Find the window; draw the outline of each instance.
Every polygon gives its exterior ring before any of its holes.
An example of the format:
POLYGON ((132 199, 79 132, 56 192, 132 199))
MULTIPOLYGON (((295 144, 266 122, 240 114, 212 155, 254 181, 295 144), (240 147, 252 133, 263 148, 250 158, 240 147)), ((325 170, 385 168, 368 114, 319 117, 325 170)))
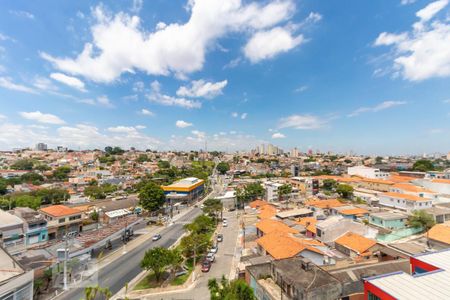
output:
POLYGON ((57 221, 60 223, 64 223, 65 222, 65 218, 62 218, 57 221))
POLYGON ((71 221, 76 220, 81 218, 81 215, 75 215, 77 216, 73 216, 69 217, 69 221, 71 221))
POLYGON ((373 294, 369 291, 368 296, 368 300, 380 300, 382 299, 377 296, 373 294))

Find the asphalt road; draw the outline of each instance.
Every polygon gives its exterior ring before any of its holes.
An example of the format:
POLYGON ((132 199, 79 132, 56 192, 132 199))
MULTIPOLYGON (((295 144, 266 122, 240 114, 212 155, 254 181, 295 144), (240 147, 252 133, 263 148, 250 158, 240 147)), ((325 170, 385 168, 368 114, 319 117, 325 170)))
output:
MULTIPOLYGON (((190 222, 196 217, 201 214, 201 209, 197 208, 193 208, 190 212, 188 212, 174 223, 174 224, 166 228, 161 231, 162 238, 154 243, 151 239, 136 247, 104 267, 96 274, 95 274, 90 278, 93 278, 92 282, 86 282, 83 286, 96 285, 97 283, 102 287, 109 287, 109 288, 113 295, 115 294, 142 271, 140 266, 140 262, 143 257, 146 250, 158 246, 167 248, 177 241, 178 239, 185 231, 183 227, 186 222, 190 222)), ((57 299, 69 299, 78 300, 84 298, 84 287, 82 288, 74 288, 60 295, 57 299)))

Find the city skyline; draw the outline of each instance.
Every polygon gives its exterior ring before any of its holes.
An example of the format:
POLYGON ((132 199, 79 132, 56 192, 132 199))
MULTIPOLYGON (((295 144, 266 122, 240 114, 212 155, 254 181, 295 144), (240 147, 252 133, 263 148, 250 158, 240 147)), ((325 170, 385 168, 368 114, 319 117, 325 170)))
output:
POLYGON ((0 20, 0 150, 34 146, 39 143, 76 149, 102 149, 106 146, 159 150, 199 150, 208 145, 208 150, 232 151, 253 149, 260 144, 272 144, 287 150, 297 147, 305 152, 310 149, 343 153, 351 151, 363 154, 398 154, 447 153, 450 148, 450 48, 445 44, 450 38, 449 0, 429 1, 393 1, 386 3, 352 1, 344 7, 339 3, 285 0, 260 2, 252 1, 152 1, 136 0, 118 3, 107 1, 95 3, 41 3, 22 1, 3 3, 0 20))

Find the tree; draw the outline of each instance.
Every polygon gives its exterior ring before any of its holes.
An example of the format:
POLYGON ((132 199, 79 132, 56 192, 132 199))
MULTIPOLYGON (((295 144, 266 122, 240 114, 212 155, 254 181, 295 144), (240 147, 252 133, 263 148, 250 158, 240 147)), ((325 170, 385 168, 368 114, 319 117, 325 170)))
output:
POLYGON ((262 198, 263 197, 265 193, 265 189, 263 188, 259 182, 255 182, 257 183, 250 183, 246 185, 244 189, 247 196, 248 201, 252 201, 258 198, 262 198))
POLYGON ((336 192, 343 198, 350 199, 353 194, 353 187, 349 185, 345 184, 338 184, 336 188, 336 192))
POLYGON ((43 183, 44 179, 45 180, 43 176, 39 174, 32 172, 28 172, 30 173, 26 173, 21 176, 21 180, 22 182, 31 183, 35 185, 39 185, 43 183))
POLYGON ((196 256, 200 254, 206 253, 206 252, 211 245, 212 243, 209 235, 205 234, 191 233, 191 234, 182 238, 180 242, 180 247, 182 250, 183 254, 187 257, 192 257, 196 252, 196 256))
POLYGON ((184 259, 180 251, 176 248, 175 248, 171 250, 170 257, 170 266, 172 273, 172 277, 174 277, 178 269, 180 269, 184 262, 184 259))
POLYGON ((224 162, 219 162, 221 163, 218 163, 217 167, 217 171, 221 174, 223 175, 224 174, 230 170, 230 167, 228 163, 224 162))
POLYGON ((71 170, 70 166, 63 166, 59 167, 54 171, 52 176, 55 180, 60 181, 64 181, 68 179, 68 174, 69 174, 71 170))
POLYGON ((185 228, 189 230, 190 232, 198 234, 206 233, 211 232, 213 231, 215 226, 214 221, 211 217, 204 215, 200 215, 194 219, 194 221, 189 224, 185 225, 185 228))
POLYGON ((51 170, 51 169, 48 165, 40 163, 40 164, 34 166, 34 169, 42 172, 51 170))
POLYGON ((279 201, 284 200, 286 196, 291 194, 292 192, 292 186, 288 184, 284 184, 278 188, 278 193, 279 201))
POLYGON ((209 279, 208 284, 208 288, 210 292, 210 299, 213 300, 255 300, 256 298, 252 289, 246 282, 240 279, 234 280, 230 282, 223 276, 219 284, 216 278, 209 279))
POLYGON ((421 160, 417 160, 413 165, 412 170, 414 171, 418 171, 425 172, 435 170, 435 168, 432 162, 428 160, 424 159, 419 159, 421 160))
POLYGON ((41 198, 42 205, 43 204, 58 204, 67 200, 70 199, 70 195, 67 190, 58 188, 53 188, 51 189, 41 189, 31 193, 33 196, 41 198))
POLYGON ((146 162, 150 160, 147 154, 140 154, 136 160, 137 162, 141 163, 146 162))
POLYGON ((34 197, 30 195, 17 195, 19 196, 14 196, 12 199, 13 202, 16 207, 28 207, 33 209, 36 210, 41 206, 41 199, 38 197, 34 197))
POLYGON ((160 169, 169 169, 170 167, 170 163, 167 161, 160 160, 157 164, 160 169))
POLYGON ((108 287, 103 288, 98 285, 96 286, 86 287, 84 291, 85 295, 85 300, 105 299, 110 299, 112 296, 112 292, 110 291, 108 287), (96 296, 99 295, 99 297, 96 296))
POLYGON ((151 270, 154 272, 156 280, 159 282, 164 271, 172 262, 173 255, 170 250, 162 247, 156 247, 146 251, 144 257, 141 262, 141 267, 147 270, 151 270))
POLYGON ((7 184, 6 179, 5 181, 2 177, 0 180, 0 195, 5 195, 7 192, 7 184))
POLYGON ((165 201, 165 196, 164 192, 161 187, 153 182, 147 182, 141 189, 139 193, 139 197, 140 203, 144 209, 151 211, 156 211, 164 205, 165 201))
POLYGON ((207 199, 204 203, 203 212, 208 215, 214 214, 216 221, 219 217, 219 213, 221 214, 223 211, 223 204, 220 199, 207 199))
POLYGON ((383 160, 383 158, 379 156, 378 155, 375 159, 376 164, 381 164, 383 160))
POLYGON ((323 189, 330 191, 331 191, 336 187, 337 183, 335 180, 331 179, 326 179, 324 180, 323 181, 323 189))
POLYGON ((435 222, 434 217, 423 210, 414 210, 412 214, 408 219, 408 225, 415 228, 421 228, 427 233, 426 238, 427 236, 427 244, 428 242, 428 235, 429 229, 431 229, 435 224, 435 222))
POLYGON ((98 222, 99 220, 99 214, 95 209, 90 215, 90 216, 93 221, 98 222))
POLYGON ((34 163, 33 160, 29 159, 20 159, 11 165, 11 169, 18 170, 32 170, 33 168, 34 163))

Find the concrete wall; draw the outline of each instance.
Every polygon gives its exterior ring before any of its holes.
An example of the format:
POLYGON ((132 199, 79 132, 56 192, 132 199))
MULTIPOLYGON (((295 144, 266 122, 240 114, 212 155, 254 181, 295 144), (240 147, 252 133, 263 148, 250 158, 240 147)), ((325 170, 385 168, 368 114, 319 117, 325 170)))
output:
POLYGON ((26 299, 33 300, 33 283, 34 275, 33 271, 29 271, 21 275, 15 277, 0 286, 0 300, 11 293, 15 295, 13 299, 26 299))

